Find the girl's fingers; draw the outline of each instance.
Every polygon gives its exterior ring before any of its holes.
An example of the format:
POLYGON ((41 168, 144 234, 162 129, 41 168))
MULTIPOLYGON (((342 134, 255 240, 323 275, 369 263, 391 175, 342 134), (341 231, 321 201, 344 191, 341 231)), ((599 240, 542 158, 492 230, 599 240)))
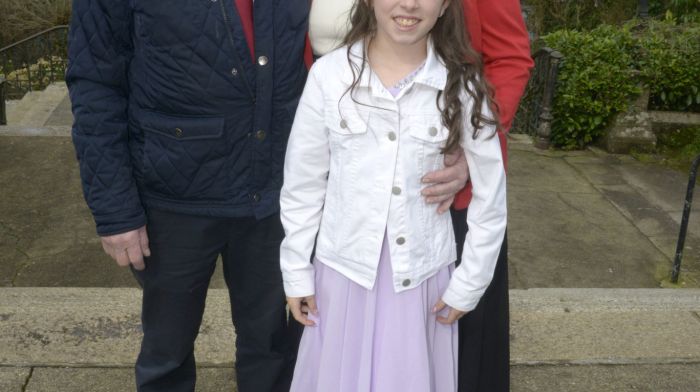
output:
POLYGON ((448 317, 444 317, 440 316, 437 317, 437 321, 443 324, 448 324, 446 325, 452 324, 466 314, 466 312, 464 312, 454 309, 451 308, 448 317))
POLYGON ((446 307, 446 304, 440 299, 433 308, 432 311, 433 313, 437 313, 439 312, 446 307))
POLYGON ((315 296, 310 296, 306 298, 306 303, 308 307, 312 314, 317 315, 318 313, 317 306, 315 300, 315 296))
POLYGON ((288 298, 287 300, 290 312, 291 312, 294 319, 300 323, 305 326, 314 326, 315 324, 313 321, 308 319, 307 316, 302 313, 301 302, 302 298, 288 298))

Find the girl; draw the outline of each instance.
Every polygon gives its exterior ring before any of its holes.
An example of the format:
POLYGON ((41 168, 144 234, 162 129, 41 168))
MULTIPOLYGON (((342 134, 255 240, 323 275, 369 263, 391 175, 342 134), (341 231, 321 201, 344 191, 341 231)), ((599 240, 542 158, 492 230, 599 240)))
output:
POLYGON ((281 214, 286 236, 281 247, 281 265, 290 312, 305 327, 291 391, 355 392, 362 391, 450 392, 456 390, 457 319, 475 307, 491 279, 506 226, 505 176, 499 141, 494 135, 498 118, 488 109, 494 106, 476 54, 468 45, 460 0, 357 0, 351 15, 352 26, 341 48, 318 60, 311 69, 289 139, 281 199, 281 214), (443 167, 442 154, 462 147, 469 163, 474 196, 467 217, 470 229, 464 245, 463 262, 456 270, 454 235, 449 215, 441 215, 420 196, 422 175, 443 167), (315 244, 315 264, 309 262, 315 244))

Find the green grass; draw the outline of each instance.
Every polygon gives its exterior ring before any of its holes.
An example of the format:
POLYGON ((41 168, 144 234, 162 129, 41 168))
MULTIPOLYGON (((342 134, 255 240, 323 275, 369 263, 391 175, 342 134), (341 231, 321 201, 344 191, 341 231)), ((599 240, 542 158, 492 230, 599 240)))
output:
POLYGON ((657 146, 655 153, 646 153, 634 152, 630 153, 638 160, 642 162, 653 163, 659 163, 677 170, 684 172, 688 172, 694 159, 700 154, 700 126, 684 129, 664 132, 658 135, 657 146))

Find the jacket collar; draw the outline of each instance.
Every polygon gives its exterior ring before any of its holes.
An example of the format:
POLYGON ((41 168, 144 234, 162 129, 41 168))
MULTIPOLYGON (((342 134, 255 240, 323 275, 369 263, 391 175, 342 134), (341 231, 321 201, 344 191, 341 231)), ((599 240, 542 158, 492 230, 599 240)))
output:
MULTIPOLYGON (((447 74, 447 69, 441 58, 435 52, 432 40, 428 40, 428 44, 426 61, 424 66, 419 72, 414 79, 414 83, 422 84, 440 90, 444 90, 446 84, 447 74)), ((367 65, 357 86, 360 87, 370 88, 374 91, 380 91, 383 87, 380 81, 367 65)), ((350 58, 353 63, 359 67, 361 64, 365 47, 363 42, 360 41, 353 44, 350 48, 350 58)), ((353 80, 353 71, 347 63, 346 56, 342 55, 344 73, 343 74, 343 81, 349 86, 353 80)), ((343 49, 344 54, 347 50, 343 49)))

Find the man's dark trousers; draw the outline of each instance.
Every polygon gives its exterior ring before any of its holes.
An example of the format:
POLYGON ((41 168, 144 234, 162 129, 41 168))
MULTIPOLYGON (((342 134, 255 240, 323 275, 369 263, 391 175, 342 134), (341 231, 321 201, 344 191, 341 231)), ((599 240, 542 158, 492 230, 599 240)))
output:
POLYGON ((150 209, 147 228, 152 256, 146 259, 146 270, 134 273, 143 288, 142 322, 144 333, 141 350, 136 365, 136 379, 138 392, 194 392, 195 371, 194 342, 201 323, 209 281, 214 271, 217 257, 222 256, 225 279, 229 289, 233 322, 236 330, 236 369, 239 392, 288 391, 291 378, 291 365, 296 349, 288 335, 285 300, 279 263, 279 246, 284 234, 278 214, 259 220, 251 217, 239 218, 223 218, 187 215, 150 209))
MULTIPOLYGON (((458 377, 458 392, 508 392, 510 379, 509 363, 510 359, 509 342, 509 306, 508 283, 507 246, 507 234, 504 238, 492 281, 475 309, 467 314, 459 320, 458 377)), ((452 209, 451 211, 458 251, 458 257, 461 258, 464 240, 468 229, 466 222, 466 210, 456 211, 452 209)))

